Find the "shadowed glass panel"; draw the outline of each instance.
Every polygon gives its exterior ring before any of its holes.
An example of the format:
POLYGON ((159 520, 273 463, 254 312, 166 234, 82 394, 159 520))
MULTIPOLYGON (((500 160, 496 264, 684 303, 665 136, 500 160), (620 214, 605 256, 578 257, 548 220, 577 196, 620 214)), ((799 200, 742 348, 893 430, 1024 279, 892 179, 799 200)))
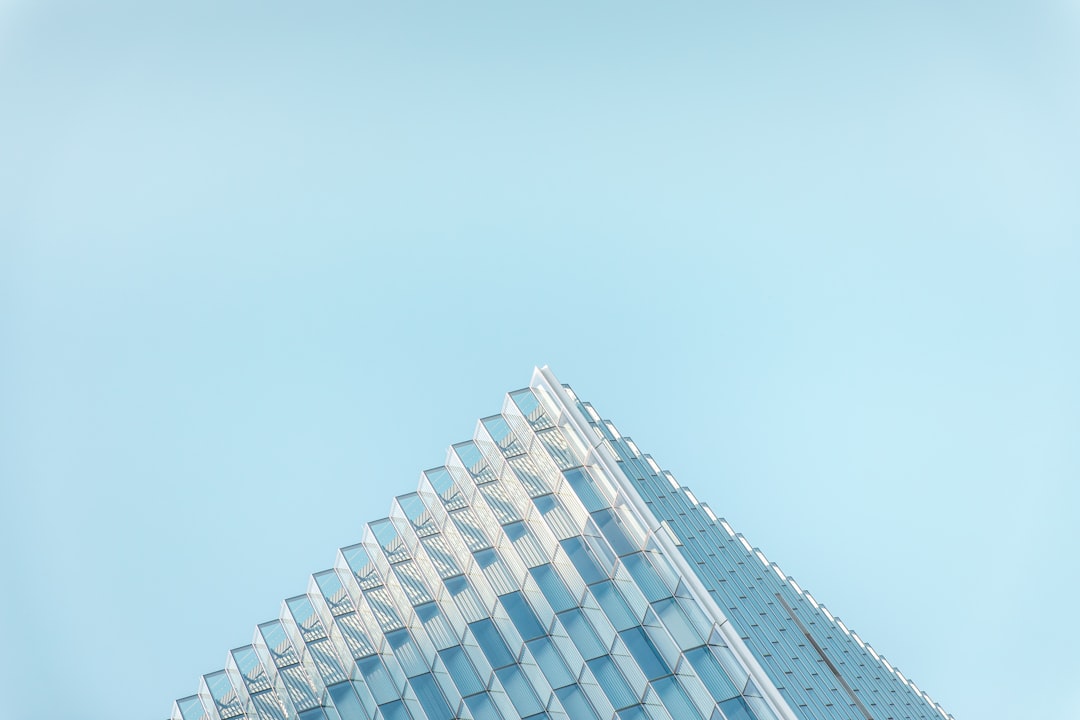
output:
POLYGON ((441 651, 439 655, 446 667, 448 672, 463 697, 485 690, 484 685, 481 681, 472 662, 462 646, 454 646, 441 651))
POLYGON ((350 682, 343 682, 328 687, 331 698, 342 720, 370 720, 363 708, 350 682))
POLYGON ((518 591, 505 595, 500 598, 507 612, 523 640, 529 640, 546 634, 545 629, 522 593, 518 591))
POLYGON ((664 659, 642 627, 635 627, 619 633, 631 654, 647 678, 651 680, 671 674, 673 670, 664 659))
POLYGON ((599 720, 598 716, 579 685, 575 684, 555 690, 556 694, 563 705, 569 717, 573 720, 599 720))
POLYGON ((726 720, 758 720, 748 706, 745 700, 741 697, 736 697, 721 703, 720 707, 725 716, 726 720))
POLYGON ((447 702, 434 677, 430 674, 423 674, 409 679, 426 716, 426 720, 452 720, 453 714, 447 702))
POLYGON ((483 619, 469 625, 481 649, 493 668, 498 668, 515 662, 515 657, 491 619, 483 619))

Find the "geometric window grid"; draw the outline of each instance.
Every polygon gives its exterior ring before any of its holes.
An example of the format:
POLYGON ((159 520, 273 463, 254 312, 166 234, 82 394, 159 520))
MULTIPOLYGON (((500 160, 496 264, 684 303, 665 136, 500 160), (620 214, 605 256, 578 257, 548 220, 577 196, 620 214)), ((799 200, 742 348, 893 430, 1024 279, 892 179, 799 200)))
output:
POLYGON ((507 394, 500 413, 480 420, 472 439, 450 447, 445 465, 422 472, 418 490, 394 499, 389 516, 366 524, 360 543, 339 550, 333 568, 312 575, 305 594, 285 600, 279 617, 256 627, 252 643, 228 652, 225 669, 202 676, 197 694, 175 701, 171 720, 521 720, 953 720, 951 716, 711 510, 544 367, 535 370, 529 387, 507 394))

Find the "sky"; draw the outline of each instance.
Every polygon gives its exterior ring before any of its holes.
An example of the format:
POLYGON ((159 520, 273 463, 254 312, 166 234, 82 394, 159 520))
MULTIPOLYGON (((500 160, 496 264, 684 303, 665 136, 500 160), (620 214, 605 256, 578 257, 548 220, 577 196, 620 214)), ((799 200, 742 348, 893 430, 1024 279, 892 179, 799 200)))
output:
POLYGON ((851 3, 319 3, 0 0, 0 636, 0 716, 24 720, 161 718, 292 596, 420 478, 544 363, 960 720, 1080 717, 1073 603, 1080 589, 1080 39, 1080 5, 1073 1, 851 3))

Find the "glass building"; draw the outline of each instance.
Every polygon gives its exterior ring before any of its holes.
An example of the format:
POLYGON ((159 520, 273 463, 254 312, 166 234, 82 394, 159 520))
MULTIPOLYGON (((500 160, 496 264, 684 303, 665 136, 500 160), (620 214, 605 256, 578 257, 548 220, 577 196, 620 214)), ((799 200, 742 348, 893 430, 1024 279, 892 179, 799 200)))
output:
POLYGON ((389 517, 367 524, 360 543, 340 550, 333 568, 312 575, 306 593, 285 600, 279 617, 256 627, 252 644, 229 651, 224 669, 203 676, 196 694, 176 701, 171 720, 452 720, 829 720, 946 719, 952 717, 732 528, 544 368, 535 371, 529 388, 508 394, 501 413, 479 421, 473 439, 451 446, 445 465, 422 473, 418 491, 395 498, 389 517))

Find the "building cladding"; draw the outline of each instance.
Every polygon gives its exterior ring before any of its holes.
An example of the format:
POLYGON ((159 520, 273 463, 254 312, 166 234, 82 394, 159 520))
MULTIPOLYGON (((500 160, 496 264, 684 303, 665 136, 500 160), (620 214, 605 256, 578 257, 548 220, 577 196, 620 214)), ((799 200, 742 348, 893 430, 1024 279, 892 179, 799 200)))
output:
POLYGON ((472 440, 452 446, 444 466, 423 472, 418 491, 396 498, 389 517, 367 524, 361 543, 339 550, 334 568, 313 575, 306 594, 286 600, 279 618, 258 626, 252 643, 229 652, 225 669, 203 676, 197 694, 176 701, 171 720, 452 720, 826 720, 946 719, 952 717, 683 486, 544 368, 535 371, 529 388, 508 394, 502 413, 480 420, 472 440))

